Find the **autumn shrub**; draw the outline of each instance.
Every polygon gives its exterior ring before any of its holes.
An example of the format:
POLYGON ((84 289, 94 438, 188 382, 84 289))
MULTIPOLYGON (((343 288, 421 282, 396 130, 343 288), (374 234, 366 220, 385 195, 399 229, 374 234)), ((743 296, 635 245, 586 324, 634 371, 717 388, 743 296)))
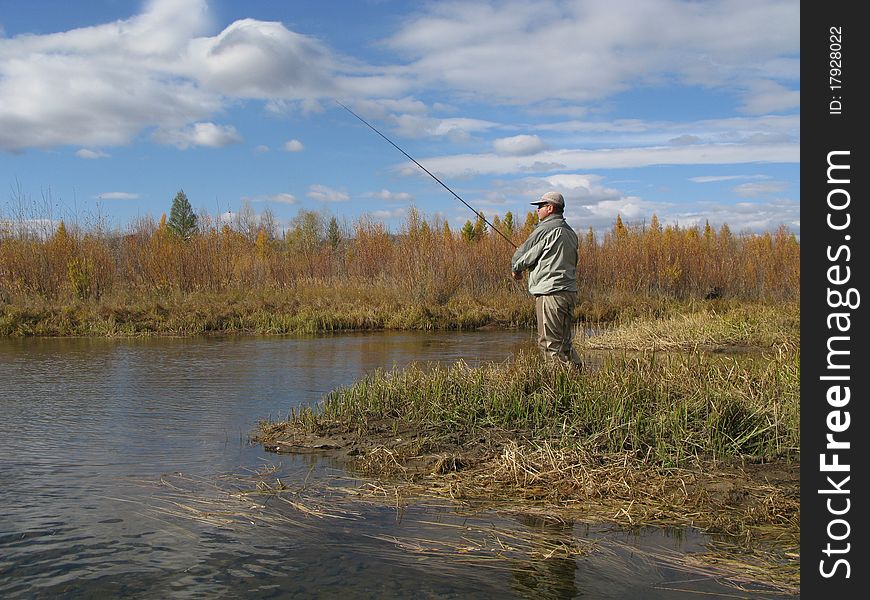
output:
MULTIPOLYGON (((428 219, 413 207, 396 233, 367 215, 343 229, 314 212, 301 211, 283 234, 250 218, 246 227, 201 218, 197 231, 186 238, 173 233, 164 216, 158 223, 149 217, 135 221, 126 232, 86 231, 60 223, 46 236, 10 229, 0 231, 0 296, 10 302, 36 298, 50 303, 97 300, 111 294, 121 297, 146 297, 177 294, 241 292, 258 295, 314 289, 360 290, 370 303, 442 308, 459 302, 473 311, 500 308, 513 314, 529 300, 523 283, 513 282, 508 275, 513 248, 500 235, 478 222, 469 237, 438 218, 428 219)), ((630 225, 617 218, 613 228, 600 234, 591 230, 579 231, 578 281, 581 292, 581 311, 597 319, 609 319, 630 305, 656 306, 658 302, 717 298, 753 301, 797 301, 800 291, 800 243, 785 227, 758 234, 734 234, 729 228, 662 226, 654 216, 649 224, 630 225)), ((529 211, 522 223, 511 214, 488 219, 515 244, 520 244, 535 225, 535 215, 529 211)))

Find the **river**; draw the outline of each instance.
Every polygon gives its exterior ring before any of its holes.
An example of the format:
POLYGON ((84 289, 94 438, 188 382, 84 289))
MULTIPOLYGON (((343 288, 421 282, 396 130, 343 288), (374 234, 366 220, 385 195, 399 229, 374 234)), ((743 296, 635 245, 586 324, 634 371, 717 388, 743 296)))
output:
POLYGON ((650 529, 628 532, 577 523, 550 524, 438 500, 399 509, 390 500, 355 502, 349 491, 372 488, 319 456, 274 455, 247 440, 261 418, 284 418, 292 408, 316 404, 325 392, 350 383, 379 368, 401 367, 412 362, 501 361, 533 343, 529 332, 367 333, 309 337, 224 337, 121 339, 0 339, 0 598, 626 598, 663 599, 691 597, 776 598, 777 594, 741 591, 731 583, 687 569, 679 558, 704 549, 705 538, 696 532, 650 529), (261 482, 279 482, 294 491, 289 502, 267 496, 239 494, 261 482), (565 555, 550 551, 567 539, 584 551, 565 555), (535 552, 541 539, 553 542, 535 552))

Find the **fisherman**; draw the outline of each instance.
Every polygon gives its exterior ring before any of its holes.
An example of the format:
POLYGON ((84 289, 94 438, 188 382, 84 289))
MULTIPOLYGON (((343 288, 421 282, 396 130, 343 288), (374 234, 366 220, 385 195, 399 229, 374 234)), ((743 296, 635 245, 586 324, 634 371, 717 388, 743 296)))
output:
POLYGON ((578 295, 577 273, 578 251, 578 236, 564 219, 565 202, 561 192, 549 191, 530 204, 536 205, 539 222, 526 241, 517 249, 512 258, 512 277, 518 281, 522 280, 524 270, 529 270, 528 287, 529 293, 534 295, 539 347, 545 356, 579 367, 583 365, 573 345, 573 318, 578 295))

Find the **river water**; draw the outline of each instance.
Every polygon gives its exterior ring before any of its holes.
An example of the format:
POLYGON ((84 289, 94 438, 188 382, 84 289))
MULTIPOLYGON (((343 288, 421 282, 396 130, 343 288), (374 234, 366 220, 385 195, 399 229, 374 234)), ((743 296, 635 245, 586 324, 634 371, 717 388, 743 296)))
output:
POLYGON ((312 337, 254 337, 121 339, 0 339, 0 598, 629 598, 662 599, 691 597, 776 598, 777 594, 741 591, 733 583, 687 568, 680 558, 704 550, 704 538, 695 532, 651 529, 627 533, 578 523, 554 526, 523 515, 514 517, 439 500, 398 509, 389 497, 377 502, 377 488, 342 471, 340 466, 317 456, 272 455, 247 439, 261 418, 284 418, 291 408, 316 404, 325 392, 353 382, 378 368, 400 367, 412 362, 501 361, 532 344, 530 332, 480 332, 462 333, 373 333, 312 337), (243 494, 263 482, 273 486, 279 481, 292 492, 279 495, 243 494), (567 543, 584 550, 575 554, 555 551, 567 543), (363 499, 353 500, 357 490, 369 490, 363 499))

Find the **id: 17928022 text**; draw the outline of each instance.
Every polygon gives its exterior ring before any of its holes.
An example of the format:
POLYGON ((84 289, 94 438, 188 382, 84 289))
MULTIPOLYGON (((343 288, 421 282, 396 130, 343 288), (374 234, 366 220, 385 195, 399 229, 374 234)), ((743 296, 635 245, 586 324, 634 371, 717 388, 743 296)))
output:
POLYGON ((831 26, 829 29, 829 42, 828 46, 829 54, 829 85, 831 92, 831 99, 829 103, 829 114, 834 115, 842 114, 843 102, 843 95, 842 95, 844 76, 843 65, 843 27, 839 26, 831 26))

